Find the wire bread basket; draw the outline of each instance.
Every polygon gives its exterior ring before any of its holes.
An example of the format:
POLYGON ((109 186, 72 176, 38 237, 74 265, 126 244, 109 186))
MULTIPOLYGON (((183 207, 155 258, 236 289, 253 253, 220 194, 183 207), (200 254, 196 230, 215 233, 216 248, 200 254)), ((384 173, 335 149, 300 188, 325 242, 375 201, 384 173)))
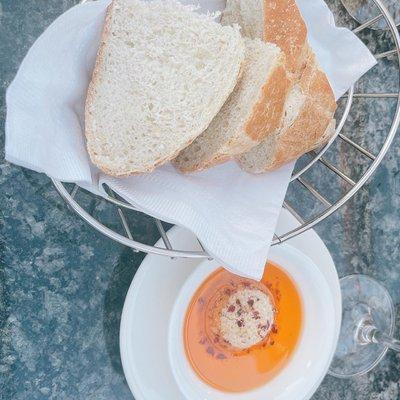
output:
MULTIPOLYGON (((396 87, 378 93, 372 90, 368 91, 368 82, 356 82, 338 102, 338 110, 336 114, 337 126, 335 134, 323 148, 303 156, 298 162, 291 178, 288 192, 283 205, 300 223, 297 227, 274 237, 272 245, 277 245, 306 231, 325 219, 341 207, 359 191, 378 167, 389 148, 399 126, 400 120, 400 37, 395 23, 381 0, 370 0, 371 6, 376 9, 376 17, 355 26, 348 26, 371 48, 379 50, 374 53, 378 63, 374 68, 392 68, 397 78, 390 84, 396 87), (390 125, 378 128, 381 144, 366 145, 368 114, 368 103, 361 107, 359 102, 380 102, 380 107, 392 115, 390 125), (371 43, 363 33, 378 21, 384 21, 386 25, 386 41, 392 44, 392 48, 381 51, 379 43, 371 43), (313 205, 305 210, 306 198, 313 205)), ((107 188, 108 195, 105 199, 108 207, 112 207, 115 217, 120 219, 124 234, 117 229, 107 226, 107 222, 94 215, 94 209, 78 201, 77 191, 84 191, 79 186, 65 183, 53 179, 53 184, 62 197, 73 210, 90 225, 106 236, 137 251, 173 257, 198 258, 211 258, 205 251, 176 249, 172 247, 162 221, 152 217, 163 241, 165 247, 159 247, 134 240, 134 227, 130 226, 128 213, 141 211, 117 196, 114 192, 107 188)), ((332 0, 334 12, 340 3, 332 0)), ((348 19, 349 25, 354 25, 354 20, 348 19)), ((93 194, 85 191, 88 196, 97 197, 93 194)))

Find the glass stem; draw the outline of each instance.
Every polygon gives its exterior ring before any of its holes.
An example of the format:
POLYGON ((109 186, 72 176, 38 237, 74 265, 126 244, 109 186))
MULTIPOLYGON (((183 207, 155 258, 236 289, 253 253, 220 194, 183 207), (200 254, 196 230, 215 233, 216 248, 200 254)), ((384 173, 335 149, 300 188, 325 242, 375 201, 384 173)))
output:
POLYGON ((393 338, 376 329, 373 332, 372 341, 373 343, 377 343, 382 344, 393 350, 400 352, 400 341, 393 338))
POLYGON ((363 323, 360 327, 359 335, 358 336, 360 341, 366 344, 369 343, 374 343, 381 344, 393 350, 400 352, 400 341, 395 339, 388 335, 380 331, 372 324, 368 323, 363 323))

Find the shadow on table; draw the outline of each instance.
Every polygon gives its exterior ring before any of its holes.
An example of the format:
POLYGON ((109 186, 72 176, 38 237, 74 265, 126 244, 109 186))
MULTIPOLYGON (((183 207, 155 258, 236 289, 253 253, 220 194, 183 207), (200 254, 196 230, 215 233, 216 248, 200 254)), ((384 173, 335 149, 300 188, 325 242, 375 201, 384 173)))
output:
POLYGON ((122 253, 119 261, 112 273, 106 293, 105 298, 103 321, 105 339, 107 351, 111 361, 112 368, 120 375, 124 375, 120 358, 119 347, 119 330, 122 310, 125 298, 130 285, 133 278, 144 257, 144 254, 138 253, 133 253, 131 249, 125 248, 122 253))

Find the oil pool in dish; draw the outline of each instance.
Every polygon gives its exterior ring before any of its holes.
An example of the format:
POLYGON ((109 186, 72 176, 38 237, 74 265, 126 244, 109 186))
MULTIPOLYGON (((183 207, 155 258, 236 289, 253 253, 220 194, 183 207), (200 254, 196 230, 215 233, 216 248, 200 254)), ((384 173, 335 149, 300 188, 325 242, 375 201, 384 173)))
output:
POLYGON ((267 263, 264 274, 260 282, 240 277, 220 268, 210 275, 195 292, 187 311, 184 324, 184 344, 187 357, 196 374, 205 382, 216 389, 228 392, 238 392, 250 390, 265 384, 279 373, 289 361, 295 350, 300 338, 303 318, 301 299, 295 284, 285 271, 276 264, 267 263))

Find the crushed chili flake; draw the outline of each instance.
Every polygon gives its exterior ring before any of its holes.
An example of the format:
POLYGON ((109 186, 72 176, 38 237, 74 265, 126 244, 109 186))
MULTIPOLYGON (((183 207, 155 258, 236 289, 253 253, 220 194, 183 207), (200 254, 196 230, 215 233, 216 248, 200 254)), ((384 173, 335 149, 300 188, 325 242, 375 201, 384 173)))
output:
POLYGON ((260 315, 261 314, 257 311, 254 311, 252 314, 253 319, 256 319, 257 320, 261 318, 260 315))
POLYGON ((217 354, 216 358, 218 359, 222 359, 220 360, 225 359, 227 358, 224 354, 220 353, 218 354, 217 354))
POLYGON ((215 352, 213 347, 209 346, 206 350, 208 354, 213 355, 214 355, 215 352))
POLYGON ((269 323, 267 320, 266 324, 263 325, 259 324, 258 323, 258 328, 263 330, 267 330, 269 327, 269 323))
POLYGON ((234 312, 236 308, 235 307, 234 305, 230 305, 228 308, 228 312, 234 312))
POLYGON ((242 319, 238 320, 237 319, 237 324, 239 327, 243 327, 244 325, 244 320, 242 319))
POLYGON ((252 307, 254 304, 254 300, 253 299, 249 299, 247 302, 250 307, 252 307))
POLYGON ((207 341, 205 337, 203 337, 199 340, 199 344, 204 345, 207 341))
POLYGON ((278 331, 278 330, 275 324, 273 324, 271 330, 275 335, 278 331))
POLYGON ((236 299, 236 304, 240 306, 241 304, 241 303, 239 299, 236 299))

